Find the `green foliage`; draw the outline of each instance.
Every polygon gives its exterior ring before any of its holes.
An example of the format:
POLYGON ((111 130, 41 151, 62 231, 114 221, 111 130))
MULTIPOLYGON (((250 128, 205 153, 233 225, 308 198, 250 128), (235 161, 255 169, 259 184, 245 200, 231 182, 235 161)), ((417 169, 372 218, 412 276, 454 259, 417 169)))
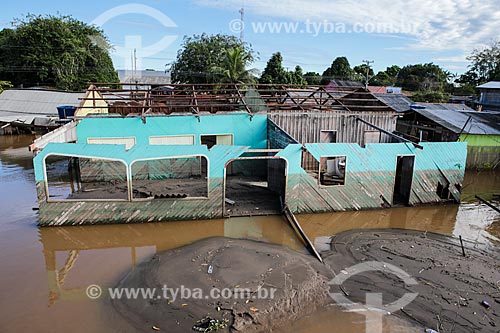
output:
POLYGON ((426 92, 417 92, 412 95, 411 99, 416 102, 441 103, 446 103, 450 100, 451 95, 447 93, 436 91, 428 91, 426 92))
POLYGON ((476 94, 476 91, 475 86, 467 83, 464 83, 459 86, 454 88, 453 90, 453 94, 459 96, 471 96, 476 94))
POLYGON ((423 92, 428 91, 443 91, 449 87, 448 79, 452 76, 449 72, 432 63, 428 63, 424 64, 409 65, 405 66, 399 71, 399 75, 397 76, 396 85, 401 87, 406 90, 411 91, 419 91, 423 92))
POLYGON ((0 81, 0 93, 4 91, 3 90, 6 88, 10 88, 14 86, 10 83, 12 82, 6 81, 0 81))
POLYGON ((370 84, 377 86, 395 86, 401 68, 395 65, 392 66, 388 67, 387 67, 385 71, 379 71, 375 76, 370 79, 370 84))
POLYGON ((244 49, 240 46, 236 46, 227 50, 221 66, 216 66, 211 69, 218 82, 235 83, 250 83, 255 82, 255 77, 256 69, 247 70, 246 68, 250 61, 252 60, 250 55, 244 51, 244 49))
POLYGON ((221 75, 220 71, 213 69, 221 69, 233 71, 231 73, 225 73, 233 76, 232 80, 239 74, 235 72, 243 73, 241 66, 251 64, 254 60, 254 52, 248 44, 243 43, 236 37, 222 34, 212 35, 203 34, 190 37, 185 36, 183 41, 182 48, 178 51, 176 59, 171 66, 171 78, 173 83, 220 83, 221 80, 230 79, 221 75), (237 50, 232 53, 230 56, 228 50, 237 50), (231 55, 234 59, 228 59, 231 55), (229 63, 233 60, 233 64, 229 63))
POLYGON ((332 63, 330 67, 326 69, 323 73, 323 78, 321 82, 323 84, 327 84, 330 80, 334 79, 349 80, 353 79, 354 73, 350 66, 348 59, 345 57, 337 57, 332 63))
POLYGON ((288 82, 287 74, 285 69, 284 69, 282 64, 283 60, 282 56, 280 52, 275 52, 268 61, 264 70, 259 80, 260 83, 265 84, 284 84, 288 82))
POLYGON ((308 85, 320 85, 321 83, 321 76, 319 73, 313 72, 308 72, 304 74, 304 77, 308 85))
POLYGON ((273 54, 267 63, 266 67, 259 80, 259 83, 266 84, 287 84, 299 86, 305 86, 307 83, 304 77, 302 69, 300 66, 296 66, 294 71, 289 71, 285 70, 282 64, 283 60, 280 52, 278 52, 273 54))
POLYGON ((472 86, 476 86, 491 81, 500 81, 500 42, 498 41, 493 43, 487 48, 480 50, 476 48, 468 58, 466 59, 472 62, 467 72, 462 75, 455 81, 472 86))
POLYGON ((118 82, 118 77, 108 53, 111 47, 102 30, 79 21, 69 16, 40 16, 30 15, 23 19, 19 19, 14 22, 15 29, 5 29, 0 32, 0 75, 15 85, 33 86, 40 85, 52 86, 64 90, 81 90, 87 88, 89 82, 118 82))

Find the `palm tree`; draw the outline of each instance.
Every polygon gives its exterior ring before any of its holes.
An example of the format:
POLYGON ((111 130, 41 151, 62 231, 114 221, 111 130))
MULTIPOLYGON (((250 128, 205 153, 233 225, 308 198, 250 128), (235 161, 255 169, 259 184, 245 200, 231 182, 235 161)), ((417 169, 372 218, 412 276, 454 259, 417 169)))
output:
POLYGON ((236 46, 225 51, 225 57, 221 66, 214 66, 211 70, 216 76, 220 77, 220 82, 237 84, 246 83, 252 83, 256 81, 255 74, 257 74, 257 69, 245 69, 251 60, 251 56, 243 51, 241 46, 236 46))

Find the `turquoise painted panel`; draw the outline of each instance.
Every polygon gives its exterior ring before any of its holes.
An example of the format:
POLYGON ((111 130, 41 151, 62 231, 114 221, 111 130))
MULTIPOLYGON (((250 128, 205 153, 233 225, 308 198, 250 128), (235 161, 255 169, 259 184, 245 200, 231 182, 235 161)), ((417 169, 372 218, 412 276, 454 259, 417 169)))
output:
POLYGON ((177 157, 183 157, 195 155, 203 155, 207 157, 209 162, 209 174, 211 178, 222 178, 224 171, 224 165, 231 159, 238 157, 250 147, 244 146, 214 146, 209 151, 205 145, 174 145, 164 146, 142 145, 136 145, 126 152, 125 145, 71 144, 63 143, 50 143, 34 158, 35 178, 38 181, 43 181, 44 177, 42 160, 49 154, 62 155, 67 155, 92 158, 103 158, 118 160, 123 162, 129 166, 136 160, 168 158, 177 157))
POLYGON ((149 145, 149 136, 174 135, 195 135, 195 143, 200 144, 200 135, 207 134, 234 134, 234 140, 233 144, 237 146, 249 146, 257 149, 267 148, 267 115, 255 115, 250 121, 250 116, 246 113, 238 113, 227 115, 203 115, 198 118, 194 116, 176 116, 146 117, 145 125, 140 117, 118 118, 83 118, 76 127, 78 143, 87 143, 87 138, 105 138, 128 137, 135 137, 137 145, 149 145))

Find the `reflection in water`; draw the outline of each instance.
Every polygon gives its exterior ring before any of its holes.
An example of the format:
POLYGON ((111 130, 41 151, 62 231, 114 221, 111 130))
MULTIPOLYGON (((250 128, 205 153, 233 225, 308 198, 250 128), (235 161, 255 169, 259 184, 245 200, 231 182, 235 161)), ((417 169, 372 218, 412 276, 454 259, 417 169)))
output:
MULTIPOLYGON (((200 239, 215 236, 254 239, 283 245, 304 252, 304 248, 291 229, 280 216, 225 219, 221 220, 172 222, 155 224, 113 225, 36 228, 37 217, 31 208, 37 205, 31 154, 26 148, 34 137, 28 136, 0 137, 0 225, 0 267, 5 274, 0 274, 0 285, 2 297, 0 301, 0 331, 7 331, 40 331, 105 332, 130 330, 121 326, 122 319, 98 302, 85 298, 85 288, 91 284, 98 284, 104 287, 113 285, 133 267, 156 253, 188 244, 200 239)), ((500 193, 500 172, 466 172, 462 205, 428 206, 420 207, 308 215, 299 215, 298 219, 308 236, 320 245, 326 245, 330 235, 351 229, 384 228, 404 228, 431 231, 454 236, 463 235, 467 240, 500 244, 500 215, 473 199, 476 193, 491 201, 494 194, 500 193)), ((346 315, 334 307, 329 307, 327 311, 305 318, 294 325, 294 332, 328 332, 332 331, 357 332, 362 329, 362 317, 358 315, 346 315)), ((397 331, 398 323, 391 323, 392 331, 397 331)))
POLYGON ((49 301, 50 306, 58 299, 73 300, 77 299, 85 300, 85 286, 98 280, 101 287, 112 286, 128 267, 134 267, 137 263, 150 257, 156 253, 183 246, 204 238, 219 236, 234 238, 243 238, 259 240, 281 245, 304 252, 304 247, 295 235, 292 229, 287 226, 281 217, 271 216, 269 217, 237 218, 221 220, 184 221, 153 224, 111 225, 70 227, 56 227, 40 228, 40 240, 43 245, 43 249, 50 292, 49 301), (100 277, 100 272, 107 272, 110 262, 102 261, 102 267, 94 264, 92 268, 94 272, 93 278, 96 279, 73 289, 63 288, 68 277, 74 277, 77 281, 69 282, 75 285, 85 274, 88 267, 75 265, 80 253, 86 252, 94 256, 101 256, 113 250, 113 261, 127 263, 124 267, 117 266, 114 271, 119 274, 105 274, 100 277), (62 268, 58 269, 58 253, 64 257, 62 268))

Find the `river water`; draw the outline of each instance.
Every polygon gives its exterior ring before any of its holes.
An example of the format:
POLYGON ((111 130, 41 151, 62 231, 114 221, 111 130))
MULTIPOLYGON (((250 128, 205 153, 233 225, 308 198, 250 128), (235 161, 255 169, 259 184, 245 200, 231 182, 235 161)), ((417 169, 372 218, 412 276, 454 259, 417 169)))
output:
MULTIPOLYGON (((0 136, 0 270, 0 332, 34 331, 39 332, 105 332, 127 330, 123 320, 98 301, 92 301, 85 296, 85 288, 92 283, 105 287, 112 286, 127 272, 156 253, 188 244, 197 240, 213 236, 256 239, 285 246, 297 251, 305 252, 304 246, 280 216, 223 219, 219 220, 171 222, 166 223, 42 228, 37 227, 37 213, 33 208, 37 206, 32 157, 27 147, 34 137, 28 136, 0 136)), ((461 235, 466 241, 484 243, 494 246, 500 245, 500 215, 474 198, 475 193, 489 200, 500 191, 500 173, 468 171, 463 188, 463 202, 459 205, 432 206, 308 215, 299 215, 298 219, 307 235, 321 248, 327 248, 328 236, 350 229, 385 228, 402 228, 429 231, 456 236, 461 235)), ((294 332, 363 332, 365 324, 361 315, 343 312, 334 305, 292 324, 294 332)), ((411 329, 395 317, 386 320, 384 332, 406 332, 411 329)))

